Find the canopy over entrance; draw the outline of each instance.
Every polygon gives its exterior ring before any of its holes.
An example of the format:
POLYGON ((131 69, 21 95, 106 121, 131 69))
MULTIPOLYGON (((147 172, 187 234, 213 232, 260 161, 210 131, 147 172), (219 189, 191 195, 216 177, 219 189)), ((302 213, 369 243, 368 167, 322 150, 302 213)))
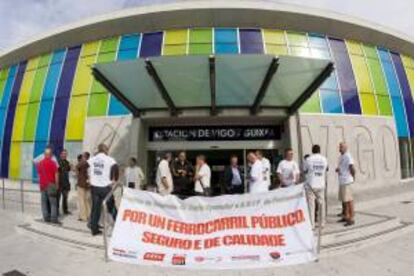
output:
POLYGON ((265 109, 277 110, 288 116, 295 112, 329 76, 333 69, 333 63, 328 60, 286 56, 277 57, 270 55, 216 55, 214 56, 187 56, 153 57, 145 59, 98 64, 93 67, 93 73, 96 79, 104 86, 130 110, 134 116, 139 116, 150 111, 169 111, 172 116, 177 116, 187 110, 208 109, 213 116, 218 114, 222 110, 234 108, 247 110, 253 115, 259 114, 265 109))

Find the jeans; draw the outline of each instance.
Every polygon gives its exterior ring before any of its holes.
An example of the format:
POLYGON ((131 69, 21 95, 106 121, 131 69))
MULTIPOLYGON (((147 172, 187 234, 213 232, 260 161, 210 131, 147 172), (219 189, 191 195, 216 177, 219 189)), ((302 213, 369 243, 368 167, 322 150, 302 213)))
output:
POLYGON ((56 222, 58 221, 58 217, 57 198, 55 197, 51 197, 49 196, 47 191, 41 191, 41 208, 44 221, 49 222, 56 222))
MULTIPOLYGON (((100 187, 92 186, 91 188, 92 200, 92 209, 90 218, 91 220, 91 228, 92 234, 95 234, 99 232, 99 221, 101 214, 101 210, 103 201, 107 195, 111 192, 111 188, 110 186, 104 187, 100 187)), ((116 219, 117 211, 116 212, 114 197, 112 196, 108 199, 107 203, 107 207, 108 211, 112 216, 115 222, 116 219)))

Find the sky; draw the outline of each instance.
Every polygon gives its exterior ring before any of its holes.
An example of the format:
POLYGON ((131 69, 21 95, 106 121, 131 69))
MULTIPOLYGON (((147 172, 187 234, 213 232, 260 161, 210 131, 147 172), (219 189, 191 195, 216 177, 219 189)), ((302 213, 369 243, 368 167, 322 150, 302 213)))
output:
MULTIPOLYGON (((89 17, 118 10, 141 5, 154 4, 166 2, 172 2, 175 0, 0 0, 0 51, 3 51, 14 46, 19 43, 26 41, 40 33, 46 32, 58 27, 89 17)), ((387 27, 409 35, 414 38, 414 22, 413 18, 414 8, 414 1, 410 0, 298 0, 267 0, 267 1, 291 4, 312 7, 341 13, 364 19, 387 27)))

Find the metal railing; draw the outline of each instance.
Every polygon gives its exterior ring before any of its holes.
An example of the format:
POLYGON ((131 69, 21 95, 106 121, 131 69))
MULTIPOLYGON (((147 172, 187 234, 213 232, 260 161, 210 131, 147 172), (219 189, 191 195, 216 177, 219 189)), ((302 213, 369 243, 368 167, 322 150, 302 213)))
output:
POLYGON ((6 201, 13 202, 17 202, 20 206, 17 208, 24 214, 25 210, 26 203, 31 204, 35 204, 40 205, 40 202, 35 201, 37 202, 30 201, 26 202, 26 194, 40 194, 40 190, 26 189, 24 188, 25 184, 25 180, 20 180, 18 186, 20 188, 10 188, 6 187, 5 179, 3 177, 1 180, 1 189, 2 197, 1 195, 2 203, 2 207, 4 210, 7 208, 6 201), (6 194, 13 194, 13 192, 15 196, 17 192, 18 194, 19 195, 8 198, 7 198, 6 194))
POLYGON ((103 224, 103 238, 104 246, 105 262, 108 262, 108 223, 109 215, 107 205, 108 200, 110 200, 110 199, 118 189, 121 189, 121 195, 123 192, 123 187, 122 183, 118 182, 115 182, 112 187, 111 191, 107 194, 104 200, 103 199, 102 208, 104 213, 103 224))

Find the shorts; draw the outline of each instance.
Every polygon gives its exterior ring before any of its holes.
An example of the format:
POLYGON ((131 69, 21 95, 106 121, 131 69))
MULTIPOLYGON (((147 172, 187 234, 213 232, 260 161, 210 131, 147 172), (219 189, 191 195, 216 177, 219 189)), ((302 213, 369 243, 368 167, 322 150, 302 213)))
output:
POLYGON ((339 192, 338 197, 339 201, 344 202, 342 203, 353 201, 352 189, 351 184, 347 184, 349 185, 340 185, 339 188, 339 192))

